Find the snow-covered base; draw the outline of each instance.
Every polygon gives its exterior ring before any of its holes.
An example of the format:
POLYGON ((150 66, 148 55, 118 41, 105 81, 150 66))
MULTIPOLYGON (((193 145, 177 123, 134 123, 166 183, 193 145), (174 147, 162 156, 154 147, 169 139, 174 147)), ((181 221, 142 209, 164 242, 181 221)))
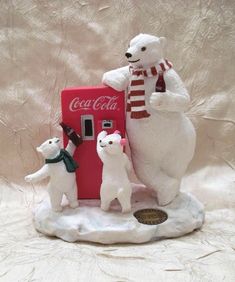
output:
POLYGON ((204 212, 203 205, 194 197, 190 194, 181 193, 172 203, 167 206, 162 207, 158 207, 156 201, 149 190, 139 187, 133 192, 132 199, 132 212, 125 214, 120 213, 120 206, 118 202, 114 201, 109 212, 105 212, 100 209, 100 200, 80 200, 80 206, 76 209, 72 209, 67 206, 64 207, 63 212, 59 213, 53 212, 50 206, 49 199, 44 200, 34 211, 34 221, 36 229, 42 233, 51 236, 55 236, 69 242, 84 241, 96 242, 106 244, 129 242, 132 243, 141 243, 166 238, 178 237, 191 232, 196 229, 202 226, 204 219, 204 212), (164 211, 168 214, 168 219, 164 222, 158 225, 147 225, 139 223, 133 215, 135 211, 147 208, 158 208, 164 211))

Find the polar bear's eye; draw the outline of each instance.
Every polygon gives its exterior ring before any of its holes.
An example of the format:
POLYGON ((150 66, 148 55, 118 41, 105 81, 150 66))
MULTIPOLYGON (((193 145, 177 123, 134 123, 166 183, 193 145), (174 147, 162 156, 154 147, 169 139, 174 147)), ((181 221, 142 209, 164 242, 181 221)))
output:
POLYGON ((110 146, 112 144, 114 143, 111 141, 109 141, 110 146))
POLYGON ((146 49, 146 47, 142 47, 141 50, 141 51, 145 51, 146 49))
POLYGON ((52 141, 49 141, 49 144, 52 144, 52 141))

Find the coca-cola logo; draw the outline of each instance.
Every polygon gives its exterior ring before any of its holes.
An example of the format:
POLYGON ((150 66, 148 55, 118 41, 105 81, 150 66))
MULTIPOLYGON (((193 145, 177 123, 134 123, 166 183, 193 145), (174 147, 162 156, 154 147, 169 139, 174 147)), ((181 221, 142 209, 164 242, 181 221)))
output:
POLYGON ((76 111, 83 110, 87 110, 91 109, 95 111, 102 110, 118 110, 118 104, 117 102, 118 96, 101 96, 95 99, 80 99, 79 97, 75 97, 71 102, 69 106, 70 111, 74 112, 76 111))

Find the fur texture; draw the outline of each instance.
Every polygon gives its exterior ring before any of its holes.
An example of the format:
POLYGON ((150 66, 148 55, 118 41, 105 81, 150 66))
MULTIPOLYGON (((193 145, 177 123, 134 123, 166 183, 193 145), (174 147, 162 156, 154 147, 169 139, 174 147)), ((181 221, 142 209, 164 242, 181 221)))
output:
MULTIPOLYGON (((36 172, 25 177, 25 180, 32 183, 37 182, 45 178, 50 177, 50 180, 48 186, 48 190, 50 198, 52 209, 57 212, 62 210, 61 202, 64 193, 66 195, 68 200, 71 207, 74 208, 78 207, 76 177, 74 172, 71 173, 67 172, 64 162, 60 161, 61 162, 50 164, 45 164, 41 169, 36 172)), ((53 138, 46 141, 40 146, 36 150, 41 153, 45 159, 52 159, 59 155, 61 147, 60 146, 60 138, 53 138)), ((66 148, 72 157, 76 147, 70 140, 66 148)))
MULTIPOLYGON (((130 118, 130 114, 127 114, 127 130, 131 151, 134 169, 139 179, 148 187, 152 189, 156 192, 159 205, 165 205, 171 202, 179 192, 181 180, 194 154, 196 136, 194 128, 191 122, 183 112, 188 108, 190 98, 178 74, 172 68, 164 73, 164 78, 166 85, 166 92, 155 92, 155 88, 157 77, 144 77, 145 91, 145 98, 146 108, 151 117, 137 120, 130 118)), ((145 69, 157 64, 164 58, 164 49, 166 42, 165 38, 161 37, 160 38, 146 34, 140 34, 132 39, 126 54, 127 60, 132 67, 138 69, 145 69)), ((127 90, 130 80, 130 75, 129 66, 109 71, 103 75, 103 83, 119 91, 127 90)))

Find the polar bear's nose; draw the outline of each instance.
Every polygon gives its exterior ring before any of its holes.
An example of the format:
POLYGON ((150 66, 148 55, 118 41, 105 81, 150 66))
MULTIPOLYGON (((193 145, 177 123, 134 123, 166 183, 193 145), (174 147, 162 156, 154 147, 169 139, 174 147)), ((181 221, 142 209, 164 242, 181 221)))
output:
POLYGON ((126 55, 125 56, 128 58, 132 57, 132 54, 128 52, 124 54, 126 55))

